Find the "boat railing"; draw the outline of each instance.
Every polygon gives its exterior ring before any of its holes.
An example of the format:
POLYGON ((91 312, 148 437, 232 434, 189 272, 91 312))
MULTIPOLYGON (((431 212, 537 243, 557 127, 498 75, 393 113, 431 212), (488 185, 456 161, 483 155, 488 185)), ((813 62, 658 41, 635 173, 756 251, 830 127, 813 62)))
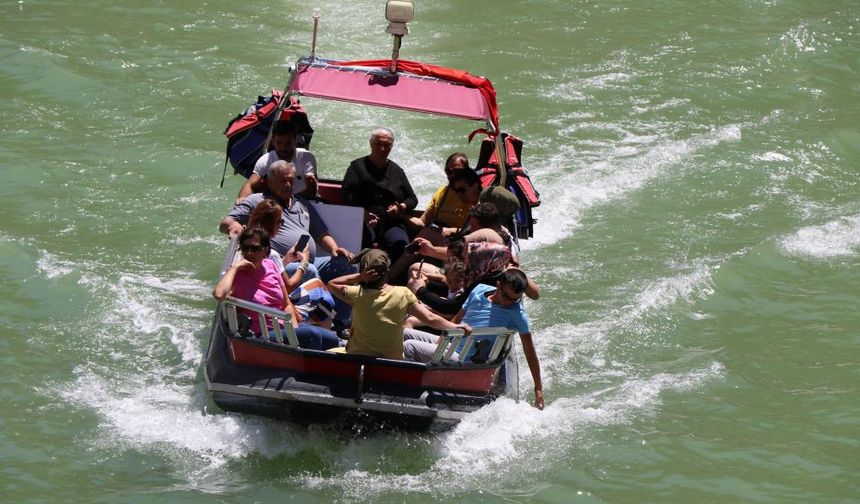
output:
MULTIPOLYGON (((477 328, 468 333, 460 329, 454 329, 442 332, 436 349, 430 361, 431 365, 446 365, 457 363, 461 365, 482 364, 495 364, 503 353, 510 349, 516 330, 501 327, 477 328)), ((242 338, 258 339, 283 345, 298 348, 299 343, 292 324, 292 314, 287 312, 233 297, 229 297, 221 301, 221 312, 231 335, 242 338), (262 333, 257 335, 251 329, 251 317, 256 317, 262 333), (261 328, 272 328, 270 337, 269 331, 261 328)))
POLYGON ((231 237, 223 259, 219 275, 219 278, 225 274, 232 264, 234 260, 238 247, 239 235, 233 235, 231 237))
POLYGON ((287 346, 299 347, 299 343, 292 324, 292 314, 252 302, 232 297, 228 297, 221 302, 222 310, 231 334, 246 338, 259 338, 269 342, 269 335, 264 328, 271 327, 276 342, 287 346), (238 307, 251 312, 257 317, 259 325, 263 333, 259 335, 253 333, 250 329, 250 316, 244 313, 238 313, 238 307))
POLYGON ((431 363, 438 364, 445 362, 458 362, 462 364, 472 364, 495 363, 503 352, 510 348, 515 330, 502 327, 489 327, 487 328, 476 328, 467 333, 461 329, 455 329, 442 332, 438 345, 431 359, 431 363), (477 346, 476 351, 471 351, 477 346))

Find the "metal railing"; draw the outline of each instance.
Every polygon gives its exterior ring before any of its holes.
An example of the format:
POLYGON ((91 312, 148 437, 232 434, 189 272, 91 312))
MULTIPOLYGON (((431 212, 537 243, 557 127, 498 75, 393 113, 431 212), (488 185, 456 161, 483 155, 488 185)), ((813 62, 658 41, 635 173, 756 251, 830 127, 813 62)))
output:
POLYGON ((228 297, 221 302, 222 312, 226 320, 231 334, 243 337, 261 338, 266 341, 270 341, 268 326, 272 326, 275 342, 285 345, 299 347, 299 343, 292 324, 292 314, 266 306, 232 297, 228 297), (237 313, 237 308, 242 308, 252 312, 256 315, 261 332, 260 336, 251 332, 249 327, 240 323, 240 315, 246 315, 237 313))
POLYGON ((468 335, 461 329, 445 331, 440 335, 440 340, 431 360, 432 363, 452 362, 471 363, 495 363, 503 351, 508 350, 517 331, 501 327, 490 327, 488 328, 475 328, 468 335), (470 352, 476 343, 483 347, 474 352, 470 352), (489 348, 482 342, 488 342, 489 348))

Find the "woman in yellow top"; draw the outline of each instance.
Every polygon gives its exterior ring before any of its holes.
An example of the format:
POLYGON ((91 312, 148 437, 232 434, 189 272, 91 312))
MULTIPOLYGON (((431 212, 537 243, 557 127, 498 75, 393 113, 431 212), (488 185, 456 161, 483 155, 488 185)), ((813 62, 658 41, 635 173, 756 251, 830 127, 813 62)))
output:
POLYGON ((425 362, 429 361, 436 349, 438 336, 411 329, 404 330, 404 319, 407 314, 414 316, 423 324, 438 329, 455 329, 472 330, 467 324, 455 324, 431 312, 419 303, 414 294, 406 287, 388 285, 384 280, 390 266, 390 259, 384 251, 376 249, 364 249, 353 261, 360 261, 360 273, 339 277, 329 282, 329 289, 333 294, 353 306, 352 332, 347 345, 347 353, 395 359, 404 359, 425 362))
MULTIPOLYGON (((469 167, 466 155, 462 153, 455 153, 447 158, 445 172, 449 183, 439 188, 429 202, 423 214, 419 217, 412 217, 409 222, 420 231, 415 236, 428 241, 435 246, 445 245, 449 236, 453 235, 468 222, 470 209, 477 203, 482 189, 480 179, 477 173, 469 167)), ((406 283, 405 273, 409 265, 419 260, 421 256, 407 249, 390 269, 389 280, 399 284, 406 283)))
POLYGON ((460 228, 465 222, 470 208, 477 202, 478 194, 472 195, 465 192, 458 192, 454 184, 455 175, 459 175, 460 170, 471 170, 466 154, 459 152, 452 154, 447 158, 444 171, 447 178, 447 184, 439 187, 431 198, 423 214, 419 217, 412 218, 410 222, 417 228, 428 228, 434 225, 443 228, 460 228))

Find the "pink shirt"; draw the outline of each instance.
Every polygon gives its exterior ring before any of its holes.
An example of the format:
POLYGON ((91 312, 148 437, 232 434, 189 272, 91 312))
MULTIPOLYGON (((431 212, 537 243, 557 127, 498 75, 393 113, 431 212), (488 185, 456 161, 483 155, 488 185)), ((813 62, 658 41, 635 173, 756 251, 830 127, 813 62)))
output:
MULTIPOLYGON (((284 292, 285 288, 283 279, 275 262, 268 258, 264 258, 261 267, 251 270, 241 270, 236 273, 232 288, 234 297, 249 301, 280 310, 284 310, 285 302, 284 292)), ((260 329, 257 314, 246 310, 240 310, 251 317, 251 330, 260 335, 260 329)), ((267 317, 267 329, 272 329, 271 322, 267 317)))

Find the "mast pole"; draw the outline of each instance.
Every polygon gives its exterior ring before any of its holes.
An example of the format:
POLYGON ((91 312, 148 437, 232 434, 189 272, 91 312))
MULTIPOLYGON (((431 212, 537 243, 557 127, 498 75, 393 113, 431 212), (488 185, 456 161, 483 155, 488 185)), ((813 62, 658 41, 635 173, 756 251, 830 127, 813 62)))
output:
POLYGON ((314 60, 316 59, 317 36, 320 17, 320 8, 314 8, 313 13, 313 29, 312 42, 311 59, 314 60))

